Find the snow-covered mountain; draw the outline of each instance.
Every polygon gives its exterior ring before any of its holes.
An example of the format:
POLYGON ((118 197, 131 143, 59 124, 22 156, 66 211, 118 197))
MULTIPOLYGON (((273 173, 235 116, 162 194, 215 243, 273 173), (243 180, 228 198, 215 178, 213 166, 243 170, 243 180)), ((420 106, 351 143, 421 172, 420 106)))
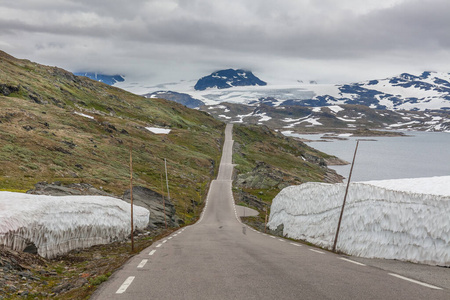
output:
POLYGON ((424 72, 418 75, 404 73, 400 75, 384 79, 370 80, 362 82, 339 85, 329 84, 315 84, 299 82, 292 84, 284 85, 258 84, 252 79, 254 75, 248 71, 230 69, 216 72, 202 78, 197 81, 183 81, 172 83, 153 85, 123 82, 119 82, 114 85, 133 92, 145 90, 144 94, 160 91, 170 91, 188 94, 193 98, 199 100, 208 105, 218 104, 225 102, 252 105, 262 102, 267 105, 276 106, 298 105, 302 106, 313 107, 346 104, 358 104, 378 109, 399 110, 414 110, 418 111, 435 110, 450 110, 450 73, 424 72), (245 76, 249 80, 242 80, 245 76))
POLYGON ((406 73, 393 77, 380 80, 370 80, 365 82, 340 85, 335 85, 335 90, 328 94, 317 94, 312 100, 318 101, 302 101, 298 104, 309 106, 323 106, 316 104, 320 103, 324 105, 343 104, 359 104, 379 109, 400 110, 450 110, 450 73, 424 72, 419 76, 406 73))
MULTIPOLYGON (((450 73, 426 72, 419 74, 409 74, 405 73, 392 77, 342 85, 307 83, 296 81, 288 85, 264 85, 240 86, 222 77, 221 73, 217 72, 198 80, 152 85, 122 82, 114 85, 139 94, 151 93, 146 97, 160 97, 179 102, 184 104, 174 92, 183 94, 184 101, 189 100, 190 107, 205 105, 201 108, 221 119, 228 121, 271 125, 275 129, 292 129, 310 127, 319 128, 380 128, 440 131, 450 131, 450 73), (216 85, 201 84, 203 89, 195 88, 203 78, 208 78, 216 81, 216 85), (218 88, 218 82, 223 79, 225 83, 229 82, 228 88, 218 88)), ((241 75, 243 70, 236 70, 241 75)), ((246 76, 252 73, 247 71, 246 76)))
POLYGON ((193 89, 202 91, 211 88, 215 88, 222 89, 229 88, 237 86, 264 86, 268 84, 257 77, 250 71, 239 69, 227 69, 214 72, 213 73, 198 80, 193 89))

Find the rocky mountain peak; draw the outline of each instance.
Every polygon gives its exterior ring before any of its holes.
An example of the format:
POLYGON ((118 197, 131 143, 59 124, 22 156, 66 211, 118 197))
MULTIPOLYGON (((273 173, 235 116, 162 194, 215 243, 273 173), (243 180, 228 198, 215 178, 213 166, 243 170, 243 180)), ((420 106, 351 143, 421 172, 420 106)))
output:
POLYGON ((245 70, 241 69, 227 69, 214 72, 213 73, 198 80, 194 88, 196 90, 204 90, 208 88, 215 88, 222 89, 229 88, 235 86, 256 86, 254 85, 264 86, 268 84, 257 77, 250 71, 245 70))

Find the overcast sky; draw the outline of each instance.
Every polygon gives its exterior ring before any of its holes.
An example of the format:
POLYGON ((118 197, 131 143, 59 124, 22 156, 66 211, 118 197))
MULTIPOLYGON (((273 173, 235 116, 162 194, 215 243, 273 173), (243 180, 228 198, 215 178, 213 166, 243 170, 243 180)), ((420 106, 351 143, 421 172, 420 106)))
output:
POLYGON ((223 68, 243 68, 251 70, 260 78, 269 82, 289 80, 316 80, 322 83, 340 83, 387 77, 405 72, 420 72, 426 70, 450 72, 450 0, 129 0, 0 0, 0 49, 16 57, 29 59, 43 64, 61 67, 71 71, 95 71, 110 74, 124 74, 130 79, 144 80, 150 83, 159 83, 198 78, 223 68))

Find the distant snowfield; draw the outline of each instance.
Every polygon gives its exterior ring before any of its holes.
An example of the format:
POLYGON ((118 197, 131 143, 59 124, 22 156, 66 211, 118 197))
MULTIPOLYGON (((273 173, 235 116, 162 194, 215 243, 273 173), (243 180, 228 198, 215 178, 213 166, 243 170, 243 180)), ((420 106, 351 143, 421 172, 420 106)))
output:
MULTIPOLYGON (((0 192, 0 244, 18 251, 22 251, 30 244, 35 244, 38 254, 44 257, 51 258, 77 248, 83 248, 98 244, 104 244, 116 241, 124 240, 130 235, 131 229, 130 223, 131 215, 131 207, 129 203, 116 198, 100 196, 64 196, 60 197, 7 192, 0 192)), ((143 229, 148 225, 149 217, 149 211, 143 207, 133 206, 134 226, 138 229, 143 229)))
MULTIPOLYGON (((450 266, 450 176, 358 182, 350 184, 350 186, 337 245, 337 249, 350 255, 373 258, 395 259, 435 265, 450 266)), ((273 229, 284 223, 284 234, 291 238, 305 240, 324 248, 331 249, 334 241, 339 215, 345 192, 345 184, 306 183, 301 185, 288 187, 282 190, 274 199, 271 208, 269 228, 273 229)))
MULTIPOLYGON (((450 74, 441 72, 430 72, 427 76, 403 74, 398 76, 377 80, 368 80, 360 83, 338 84, 315 84, 292 81, 281 84, 269 84, 265 86, 237 86, 225 89, 210 88, 200 91, 194 89, 197 80, 192 80, 154 85, 150 85, 144 82, 117 82, 114 86, 124 89, 137 94, 143 94, 161 91, 174 91, 188 94, 194 98, 202 101, 207 105, 217 105, 223 102, 249 104, 263 98, 272 98, 272 105, 277 106, 286 100, 305 100, 309 99, 318 100, 318 106, 323 106, 319 100, 320 96, 327 98, 328 104, 335 105, 345 104, 349 100, 365 99, 364 92, 371 94, 377 100, 379 105, 385 106, 388 110, 438 110, 449 106, 449 98, 450 74), (357 93, 363 92, 362 96, 357 93), (397 97, 401 98, 399 102, 397 97)), ((370 107, 375 108, 378 106, 372 103, 370 107)))

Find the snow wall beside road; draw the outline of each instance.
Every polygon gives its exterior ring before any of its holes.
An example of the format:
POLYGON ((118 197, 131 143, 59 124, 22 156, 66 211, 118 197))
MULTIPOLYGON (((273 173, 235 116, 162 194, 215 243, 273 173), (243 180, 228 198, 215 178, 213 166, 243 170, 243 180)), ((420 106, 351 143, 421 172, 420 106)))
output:
MULTIPOLYGON (((38 254, 44 257, 51 258, 77 248, 83 248, 98 244, 104 244, 119 240, 124 240, 130 235, 131 229, 130 219, 131 215, 131 207, 129 203, 116 198, 101 196, 63 196, 59 197, 6 192, 0 192, 0 244, 18 251, 22 251, 32 242, 37 248, 38 254)), ((149 210, 138 206, 133 206, 134 227, 141 230, 147 226, 149 219, 149 210)))
MULTIPOLYGON (((350 184, 348 195, 336 249, 350 255, 372 258, 396 259, 435 265, 450 266, 450 176, 440 177, 361 182, 350 184)), ((284 223, 284 235, 296 239, 300 239, 330 250, 333 244, 346 186, 344 184, 306 183, 298 186, 291 186, 284 189, 273 200, 268 227, 274 229, 284 223)))

